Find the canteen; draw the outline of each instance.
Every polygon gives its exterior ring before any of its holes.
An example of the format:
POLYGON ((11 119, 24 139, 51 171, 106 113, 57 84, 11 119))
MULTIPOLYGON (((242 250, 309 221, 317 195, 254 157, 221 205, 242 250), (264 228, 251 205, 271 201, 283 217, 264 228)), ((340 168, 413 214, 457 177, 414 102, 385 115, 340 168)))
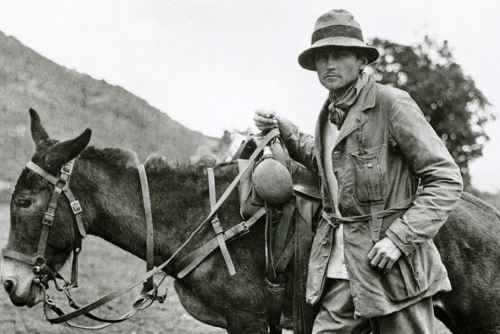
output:
POLYGON ((256 192, 259 197, 266 202, 273 205, 279 205, 288 201, 293 193, 293 183, 292 178, 287 168, 281 163, 275 159, 274 160, 273 152, 270 147, 266 146, 263 151, 263 155, 261 159, 255 167, 252 176, 252 181, 256 192))

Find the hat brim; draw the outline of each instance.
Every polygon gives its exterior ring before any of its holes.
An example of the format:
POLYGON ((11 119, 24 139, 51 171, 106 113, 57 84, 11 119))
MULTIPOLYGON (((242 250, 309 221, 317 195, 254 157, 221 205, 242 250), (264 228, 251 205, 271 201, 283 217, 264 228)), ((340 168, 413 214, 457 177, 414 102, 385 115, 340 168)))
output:
POLYGON ((316 71, 315 65, 314 54, 320 49, 328 47, 344 47, 348 48, 359 49, 367 56, 368 64, 375 62, 379 57, 379 51, 374 47, 368 46, 363 42, 359 40, 353 38, 343 37, 331 37, 322 39, 313 44, 311 47, 300 54, 298 60, 300 65, 307 70, 316 71))

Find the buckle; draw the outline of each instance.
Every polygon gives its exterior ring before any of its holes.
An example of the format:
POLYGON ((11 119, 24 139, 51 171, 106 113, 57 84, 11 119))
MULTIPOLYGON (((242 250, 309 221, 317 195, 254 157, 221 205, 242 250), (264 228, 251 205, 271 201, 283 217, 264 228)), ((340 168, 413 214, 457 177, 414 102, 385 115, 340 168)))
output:
POLYGON ((65 182, 63 183, 67 183, 72 172, 73 167, 73 163, 69 162, 65 164, 64 164, 61 169, 61 173, 59 179, 59 180, 65 182))
POLYGON ((244 221, 239 224, 241 224, 243 228, 242 233, 248 233, 249 231, 249 227, 246 221, 244 221))
POLYGON ((211 223, 215 233, 218 234, 224 233, 224 231, 221 224, 219 219, 217 218, 213 218, 215 219, 212 219, 211 223))
POLYGON ((81 206, 78 200, 76 200, 70 203, 70 205, 72 210, 75 215, 82 212, 83 211, 81 206))
POLYGON ((64 164, 61 169, 61 173, 64 174, 69 175, 67 176, 71 175, 73 167, 73 163, 71 162, 67 162, 69 163, 64 164))
POLYGON ((54 218, 54 214, 48 213, 50 212, 45 212, 44 216, 42 220, 42 224, 49 226, 52 226, 53 224, 54 218))

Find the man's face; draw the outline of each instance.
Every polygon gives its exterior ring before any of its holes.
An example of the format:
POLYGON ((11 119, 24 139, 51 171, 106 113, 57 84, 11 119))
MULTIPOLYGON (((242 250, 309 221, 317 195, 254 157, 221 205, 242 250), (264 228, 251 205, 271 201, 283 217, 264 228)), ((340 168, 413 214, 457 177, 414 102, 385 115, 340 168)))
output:
POLYGON ((358 56, 351 50, 343 48, 333 47, 318 50, 315 54, 315 65, 319 80, 322 85, 329 90, 340 91, 346 88, 356 80, 360 72, 366 65, 367 61, 365 57, 358 56))

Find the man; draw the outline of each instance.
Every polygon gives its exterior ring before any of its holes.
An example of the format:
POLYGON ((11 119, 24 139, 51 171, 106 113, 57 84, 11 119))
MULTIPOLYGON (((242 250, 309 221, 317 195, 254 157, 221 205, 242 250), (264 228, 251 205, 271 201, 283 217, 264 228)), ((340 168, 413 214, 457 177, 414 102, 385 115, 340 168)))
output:
POLYGON ((296 126, 283 118, 276 118, 273 111, 257 111, 254 119, 258 128, 263 131, 278 126, 291 157, 318 173, 322 180, 323 214, 316 230, 310 257, 306 297, 309 303, 317 305, 319 310, 313 329, 314 333, 349 333, 362 318, 369 318, 374 333, 434 333, 434 321, 432 297, 436 292, 451 290, 447 274, 432 240, 459 198, 462 190, 462 181, 459 170, 443 143, 433 130, 416 104, 406 92, 376 83, 363 72, 365 66, 377 60, 379 56, 378 50, 364 43, 360 26, 346 10, 333 10, 323 15, 317 20, 312 37, 312 46, 299 56, 299 63, 303 68, 317 72, 319 81, 329 92, 329 97, 320 113, 314 138, 299 132, 296 126))

